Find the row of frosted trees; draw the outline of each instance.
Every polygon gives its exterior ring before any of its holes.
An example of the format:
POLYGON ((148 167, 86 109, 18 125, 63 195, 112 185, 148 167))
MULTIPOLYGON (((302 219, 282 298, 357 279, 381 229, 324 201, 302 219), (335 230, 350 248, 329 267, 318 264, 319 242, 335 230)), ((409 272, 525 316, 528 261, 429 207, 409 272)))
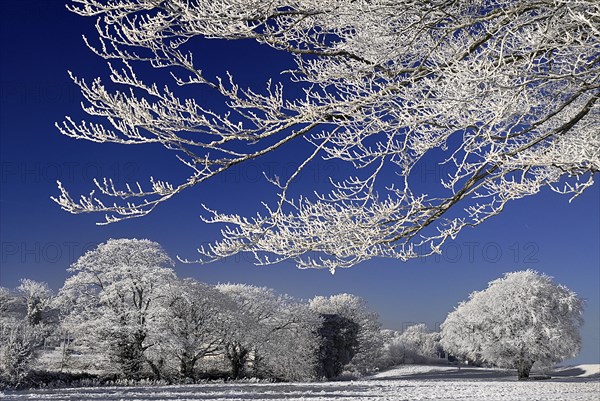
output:
POLYGON ((68 269, 71 274, 55 297, 44 283, 24 279, 14 293, 3 289, 2 334, 5 340, 1 352, 3 373, 14 383, 24 379, 44 344, 55 345, 54 354, 41 359, 50 360, 54 369, 112 373, 128 379, 152 378, 165 380, 196 379, 212 370, 222 377, 237 379, 248 376, 281 380, 306 380, 336 377, 346 367, 364 373, 375 368, 375 360, 382 347, 378 317, 367 309, 363 300, 353 295, 343 294, 327 297, 318 296, 308 301, 300 301, 267 288, 241 284, 222 284, 213 286, 190 279, 178 279, 171 267, 173 262, 157 243, 146 240, 110 240, 84 255, 68 269), (27 348, 27 355, 19 350, 27 348), (27 340, 28 344, 16 344, 27 340))
POLYGON ((121 239, 110 240, 84 255, 68 269, 71 274, 56 296, 45 284, 25 279, 13 292, 0 288, 0 373, 5 385, 26 383, 33 369, 66 372, 80 371, 135 380, 149 378, 171 382, 213 377, 238 379, 248 377, 293 381, 336 378, 345 371, 357 376, 402 363, 440 362, 439 356, 448 352, 467 361, 517 369, 520 377, 527 378, 534 363, 547 366, 577 354, 580 347, 579 329, 582 323, 583 302, 570 290, 531 270, 513 273, 491 282, 486 290, 474 293, 449 314, 439 333, 430 333, 423 324, 411 326, 402 332, 382 330, 376 314, 368 310, 364 301, 355 295, 343 294, 301 301, 267 288, 241 284, 208 285, 192 279, 178 279, 172 269, 173 262, 158 244, 148 240, 121 239))

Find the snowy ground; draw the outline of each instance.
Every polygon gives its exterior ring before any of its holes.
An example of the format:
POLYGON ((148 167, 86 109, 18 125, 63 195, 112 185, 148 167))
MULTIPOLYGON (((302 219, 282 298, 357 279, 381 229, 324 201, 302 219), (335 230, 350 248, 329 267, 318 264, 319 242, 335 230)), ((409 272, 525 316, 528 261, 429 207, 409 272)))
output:
POLYGON ((500 370, 469 368, 458 369, 454 367, 405 366, 378 374, 365 380, 348 382, 273 384, 213 384, 159 387, 103 388, 86 388, 0 393, 1 401, 27 400, 102 401, 165 401, 169 400, 186 401, 209 400, 219 401, 248 400, 308 400, 312 401, 333 400, 363 401, 380 400, 481 400, 489 401, 502 400, 570 400, 598 400, 600 395, 600 384, 597 365, 584 365, 576 367, 564 368, 557 372, 561 377, 545 380, 518 382, 513 373, 500 370))

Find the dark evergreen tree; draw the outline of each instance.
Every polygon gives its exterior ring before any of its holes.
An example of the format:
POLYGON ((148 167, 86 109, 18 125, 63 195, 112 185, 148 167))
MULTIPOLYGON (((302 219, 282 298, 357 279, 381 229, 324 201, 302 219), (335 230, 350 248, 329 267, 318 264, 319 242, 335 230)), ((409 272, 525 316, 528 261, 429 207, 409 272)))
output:
POLYGON ((343 367, 351 361, 358 349, 358 335, 360 327, 356 322, 342 316, 334 314, 322 314, 323 322, 318 331, 320 339, 320 346, 318 351, 317 366, 317 377, 323 377, 330 379, 340 375, 343 371, 343 367))

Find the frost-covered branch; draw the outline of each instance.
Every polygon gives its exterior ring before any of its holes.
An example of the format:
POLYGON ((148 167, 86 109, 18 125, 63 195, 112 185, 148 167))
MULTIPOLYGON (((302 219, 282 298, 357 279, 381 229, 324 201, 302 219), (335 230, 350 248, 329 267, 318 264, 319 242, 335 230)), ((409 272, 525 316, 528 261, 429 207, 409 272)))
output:
POLYGON ((204 220, 227 225, 221 240, 199 251, 208 260, 243 252, 255 254, 258 264, 293 259, 302 267, 348 267, 377 256, 407 259, 438 252, 443 242, 501 212, 508 201, 535 194, 545 187, 575 197, 591 186, 600 166, 600 29, 600 3, 590 0, 419 1, 359 0, 350 2, 337 0, 258 1, 250 0, 206 1, 74 0, 69 8, 80 15, 97 17, 98 41, 85 40, 98 55, 110 62, 110 86, 97 78, 89 82, 71 75, 85 97, 84 109, 95 121, 77 123, 70 118, 57 126, 62 133, 78 139, 136 145, 156 142, 173 152, 190 174, 178 184, 151 178, 149 188, 139 183, 118 189, 110 179, 97 179, 97 193, 76 199, 59 183, 60 195, 52 199, 70 213, 102 212, 108 223, 148 214, 156 207, 187 188, 202 183, 232 167, 280 150, 286 144, 302 149, 297 142, 303 138, 315 147, 288 177, 269 177, 280 200, 252 218, 213 211, 204 220), (256 41, 294 59, 296 65, 260 88, 242 88, 228 72, 215 79, 203 74, 204 54, 191 52, 198 38, 256 41), (352 175, 330 183, 332 187, 293 198, 289 189, 307 165, 321 159, 352 166, 352 175), (438 163, 444 173, 441 182, 426 188, 415 182, 415 171, 427 163, 438 163), (182 87, 207 88, 221 103, 215 106, 180 94, 182 87), (165 71, 165 83, 146 82, 143 63, 165 71))

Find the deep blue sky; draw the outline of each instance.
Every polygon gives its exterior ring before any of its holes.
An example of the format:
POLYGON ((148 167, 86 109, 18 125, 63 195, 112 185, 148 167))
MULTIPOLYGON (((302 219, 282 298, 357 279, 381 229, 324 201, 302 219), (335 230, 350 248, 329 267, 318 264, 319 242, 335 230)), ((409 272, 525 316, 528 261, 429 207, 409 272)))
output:
MULTIPOLYGON (((33 1, 3 0, 1 8, 0 177, 0 286, 15 287, 21 277, 47 281, 56 290, 67 276, 66 268, 86 250, 110 238, 147 238, 161 243, 170 255, 193 259, 200 244, 217 238, 218 227, 207 226, 200 221, 201 203, 231 211, 255 212, 266 188, 259 175, 262 169, 281 174, 290 168, 289 152, 244 166, 204 186, 188 191, 159 208, 148 217, 106 226, 93 225, 101 216, 67 214, 49 199, 57 193, 55 181, 60 178, 73 194, 89 193, 92 177, 111 176, 122 182, 138 179, 143 182, 150 176, 169 178, 164 172, 177 167, 172 155, 154 147, 134 147, 93 144, 61 136, 52 124, 70 114, 77 120, 85 117, 79 107, 80 95, 67 76, 67 69, 88 80, 98 75, 106 77, 104 63, 85 47, 80 34, 87 32, 93 37, 93 20, 67 13, 62 1, 33 1)), ((179 277, 190 276, 209 283, 241 282, 268 286, 301 298, 348 292, 364 297, 372 308, 378 312, 385 327, 400 329, 411 323, 423 322, 433 329, 442 322, 449 311, 472 291, 485 288, 487 283, 508 271, 532 268, 552 276, 587 300, 582 354, 574 362, 600 363, 600 249, 600 185, 596 185, 569 205, 568 198, 549 192, 511 203, 502 214, 477 228, 465 231, 447 247, 444 255, 405 263, 394 260, 373 260, 331 276, 327 271, 297 270, 291 262, 269 267, 256 267, 244 256, 206 265, 176 265, 179 277)), ((205 45, 214 55, 224 57, 226 64, 241 68, 241 79, 248 81, 277 69, 279 61, 268 50, 258 54, 256 48, 212 42, 205 45)), ((324 181, 329 174, 336 174, 336 166, 319 162, 299 184, 307 186, 324 181)), ((424 183, 440 178, 431 164, 431 171, 418 171, 424 183)))

